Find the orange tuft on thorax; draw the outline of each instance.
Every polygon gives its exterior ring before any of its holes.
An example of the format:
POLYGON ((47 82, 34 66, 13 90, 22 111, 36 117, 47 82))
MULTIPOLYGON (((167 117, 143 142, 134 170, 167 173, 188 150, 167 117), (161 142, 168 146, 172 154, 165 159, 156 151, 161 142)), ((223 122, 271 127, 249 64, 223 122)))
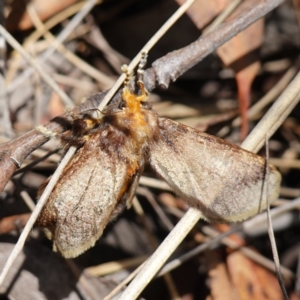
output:
POLYGON ((147 95, 145 94, 137 95, 133 93, 126 87, 124 87, 122 97, 126 104, 126 109, 127 111, 130 115, 131 124, 130 129, 136 131, 137 133, 141 133, 142 131, 146 136, 148 133, 148 129, 149 125, 145 117, 145 113, 146 112, 142 111, 141 102, 145 101, 147 97, 147 95))
POLYGON ((129 87, 124 87, 123 90, 122 96, 124 101, 126 102, 126 106, 130 109, 132 113, 136 113, 140 111, 141 106, 141 102, 146 101, 147 97, 147 94, 143 93, 141 95, 137 95, 131 92, 128 88, 129 87))

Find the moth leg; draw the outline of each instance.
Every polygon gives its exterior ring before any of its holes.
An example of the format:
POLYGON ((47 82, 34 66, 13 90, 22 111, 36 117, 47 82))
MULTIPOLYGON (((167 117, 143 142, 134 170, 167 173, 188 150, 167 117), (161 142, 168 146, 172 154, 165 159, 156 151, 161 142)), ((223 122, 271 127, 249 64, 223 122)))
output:
MULTIPOLYGON (((95 128, 101 124, 102 120, 101 118, 95 118, 89 114, 87 113, 82 113, 78 114, 72 114, 71 117, 73 118, 71 130, 60 135, 60 139, 63 145, 81 147, 85 142, 89 140, 90 136, 90 132, 95 128)), ((96 109, 91 109, 94 110, 99 111, 96 109)))
POLYGON ((46 127, 42 125, 39 125, 35 127, 36 132, 37 131, 47 138, 52 138, 57 136, 58 134, 55 132, 46 128, 46 127))
POLYGON ((137 101, 141 102, 145 102, 147 99, 149 94, 145 86, 144 87, 144 83, 142 81, 138 81, 137 83, 139 86, 142 93, 142 94, 137 97, 136 98, 137 101))
POLYGON ((133 75, 132 71, 130 74, 128 67, 128 65, 124 64, 124 66, 123 64, 121 68, 122 72, 126 75, 126 77, 124 81, 124 86, 127 87, 128 87, 129 83, 131 80, 133 76, 133 75))
POLYGON ((143 82, 144 68, 147 62, 147 58, 148 56, 147 52, 142 52, 141 57, 141 58, 138 68, 137 73, 137 77, 139 83, 139 81, 143 82))
POLYGON ((141 60, 138 67, 137 74, 137 79, 138 79, 137 83, 139 86, 141 93, 142 94, 137 97, 137 100, 141 102, 146 101, 147 98, 149 94, 144 84, 143 79, 144 72, 144 68, 146 64, 148 55, 147 52, 142 52, 142 55, 141 60))
POLYGON ((141 170, 140 168, 136 174, 134 174, 130 187, 127 192, 126 202, 126 206, 128 210, 131 207, 133 198, 135 195, 136 191, 139 181, 141 174, 143 171, 142 167, 141 170))
MULTIPOLYGON (((141 95, 136 98, 137 101, 142 102, 140 101, 145 101, 149 94, 147 90, 144 85, 143 80, 144 68, 146 64, 147 60, 147 56, 148 56, 147 52, 142 52, 141 60, 138 67, 137 74, 137 80, 138 78, 137 84, 138 84, 141 91, 141 95)), ((125 80, 124 81, 124 85, 125 89, 128 88, 129 83, 131 80, 133 76, 133 75, 132 71, 130 74, 128 67, 126 64, 122 66, 121 69, 126 76, 125 80)))

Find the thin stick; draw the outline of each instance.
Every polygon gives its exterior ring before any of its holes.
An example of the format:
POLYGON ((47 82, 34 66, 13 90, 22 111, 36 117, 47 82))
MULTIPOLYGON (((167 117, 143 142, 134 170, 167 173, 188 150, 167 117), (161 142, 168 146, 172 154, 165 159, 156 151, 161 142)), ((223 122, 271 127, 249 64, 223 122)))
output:
MULTIPOLYGON (((293 209, 299 209, 300 203, 300 198, 297 198, 292 201, 289 201, 285 204, 272 209, 271 214, 272 218, 274 218, 284 213, 293 209)), ((259 227, 261 223, 266 221, 266 214, 265 212, 259 215, 258 215, 251 219, 246 221, 243 223, 244 231, 247 232, 251 231, 251 228, 259 227)))
POLYGON ((157 249, 158 244, 152 230, 151 230, 149 225, 146 219, 143 208, 141 206, 137 197, 135 196, 134 196, 132 204, 133 208, 135 212, 139 217, 142 224, 146 232, 149 243, 153 250, 157 249))
POLYGON ((125 269, 127 269, 137 267, 148 259, 149 255, 140 255, 142 256, 137 256, 130 258, 113 261, 112 261, 98 265, 85 268, 84 272, 88 274, 96 277, 103 276, 121 271, 125 269))
POLYGON ((193 208, 190 208, 182 219, 178 222, 174 228, 158 248, 149 259, 148 259, 143 268, 139 273, 133 280, 126 290, 124 291, 119 300, 128 300, 137 299, 138 296, 155 275, 165 262, 170 256, 189 232, 199 220, 202 216, 201 212, 193 208))
POLYGON ((299 100, 300 94, 299 95, 300 87, 300 71, 285 90, 257 125, 248 136, 242 146, 246 149, 250 149, 247 147, 252 147, 252 144, 256 146, 251 150, 256 153, 263 145, 265 141, 265 136, 266 132, 270 137, 276 131, 297 104, 299 100))
POLYGON ((126 285, 137 275, 144 266, 146 262, 146 261, 143 263, 137 268, 127 277, 116 287, 106 296, 105 297, 103 300, 109 300, 113 297, 126 285))
MULTIPOLYGON (((266 258, 259 253, 256 252, 250 248, 246 247, 241 247, 234 241, 226 237, 228 232, 221 234, 210 226, 206 226, 202 228, 204 233, 212 238, 212 240, 200 245, 194 249, 172 261, 165 265, 162 269, 157 276, 161 276, 165 272, 169 272, 178 267, 184 262, 198 255, 205 250, 209 248, 210 245, 214 245, 218 244, 221 238, 221 243, 233 249, 237 249, 247 257, 252 260, 273 272, 276 271, 274 267, 274 262, 266 258)), ((282 273, 286 279, 290 280, 294 278, 293 272, 286 268, 282 266, 282 273)), ((237 230, 240 228, 234 228, 232 230, 237 230)))
POLYGON ((300 169, 300 160, 298 159, 294 159, 276 158, 272 158, 271 160, 270 158, 270 163, 274 166, 278 168, 285 168, 300 169))
POLYGON ((98 292, 90 279, 90 278, 87 277, 86 272, 82 272, 78 267, 75 262, 71 259, 65 259, 66 264, 74 275, 77 280, 77 282, 76 287, 80 293, 80 299, 85 300, 98 300, 99 296, 98 292))
MULTIPOLYGON (((173 230, 162 243, 157 250, 148 260, 145 265, 145 266, 124 292, 119 299, 122 300, 127 300, 136 299, 138 296, 147 285, 178 246, 191 229, 192 229, 202 216, 201 212, 195 209, 190 208, 183 218, 178 223, 173 230)), ((253 152, 257 152, 264 142, 264 138, 266 135, 270 136, 281 124, 285 118, 298 102, 298 96, 300 89, 300 74, 298 74, 285 91, 276 101, 268 112, 257 125, 246 139, 242 145, 242 147, 253 152)))
MULTIPOLYGON (((49 152, 43 156, 35 160, 30 163, 29 163, 23 167, 22 167, 15 172, 14 172, 13 176, 17 175, 18 174, 23 173, 27 171, 32 169, 32 167, 33 167, 38 164, 38 163, 43 161, 50 156, 58 152, 58 149, 56 149, 49 152)), ((57 160, 56 164, 58 162, 57 160)))
MULTIPOLYGON (((96 0, 87 0, 87 1, 80 11, 76 14, 64 29, 57 37, 56 40, 60 42, 61 43, 63 43, 66 39, 74 30, 79 24, 86 15, 87 15, 97 2, 96 0)), ((24 72, 23 71, 22 75, 15 79, 7 89, 8 93, 12 91, 23 82, 27 78, 32 74, 33 70, 31 67, 24 72)), ((51 47, 41 56, 40 61, 41 62, 45 62, 53 53, 56 49, 56 48, 59 44, 57 42, 51 47)))
POLYGON ((272 220, 270 212, 270 205, 269 200, 267 196, 269 192, 268 188, 269 166, 268 168, 269 162, 268 139, 267 135, 265 140, 267 152, 266 153, 266 183, 266 190, 264 187, 266 197, 267 209, 268 230, 269 239, 270 239, 271 246, 274 262, 276 273, 278 280, 278 282, 285 300, 289 300, 289 298, 286 290, 284 284, 280 268, 280 263, 274 233, 272 224, 272 220))
POLYGON ((85 17, 92 9, 96 4, 98 0, 87 0, 85 4, 80 10, 71 20, 65 28, 61 32, 57 37, 56 39, 57 41, 57 45, 56 43, 49 49, 43 54, 43 59, 46 59, 51 56, 56 49, 59 45, 61 43, 67 39, 68 37, 82 21, 85 17))
POLYGON ((139 187, 138 187, 136 192, 141 195, 147 198, 148 201, 151 205, 159 217, 161 221, 170 232, 174 227, 173 223, 170 220, 166 215, 162 208, 160 207, 156 201, 154 196, 153 195, 147 188, 139 187))
MULTIPOLYGON (((145 52, 148 53, 150 50, 157 42, 169 29, 185 12, 196 0, 187 0, 163 25, 153 36, 139 52, 134 58, 128 66, 129 73, 131 73, 134 68, 138 65, 141 59, 141 55, 145 52)), ((104 98, 98 107, 101 112, 103 109, 114 95, 123 83, 126 77, 127 76, 123 73, 116 82, 104 98)))
POLYGON ((139 183, 140 185, 144 185, 148 187, 156 188, 157 189, 169 191, 173 191, 167 183, 161 180, 144 176, 141 176, 139 183))
MULTIPOLYGON (((49 32, 45 30, 44 35, 45 39, 51 44, 56 43, 56 50, 60 52, 66 59, 79 69, 93 78, 99 82, 103 86, 101 87, 107 88, 113 85, 114 81, 113 79, 98 70, 90 65, 73 53, 66 48, 61 42, 57 41, 56 37, 49 32)), ((35 27, 43 29, 46 28, 39 18, 39 17, 32 4, 30 2, 27 6, 27 10, 30 17, 35 27)))
MULTIPOLYGON (((271 270, 272 272, 276 272, 275 268, 274 267, 274 262, 271 260, 266 258, 259 253, 258 253, 250 248, 241 246, 237 244, 234 240, 226 237, 222 239, 222 243, 228 247, 229 247, 233 249, 237 249, 243 254, 247 257, 256 262, 267 269, 271 270)), ((203 232, 211 237, 217 237, 221 234, 210 226, 206 226, 203 228, 203 232)), ((282 268, 282 272, 284 275, 286 279, 290 280, 294 279, 295 276, 293 272, 287 268, 283 267, 282 268)))
MULTIPOLYGON (((157 277, 159 277, 168 272, 170 272, 176 268, 177 268, 185 262, 200 254, 202 252, 209 248, 212 248, 212 246, 215 246, 222 242, 224 238, 228 236, 241 230, 241 226, 239 225, 238 225, 223 233, 219 234, 206 242, 198 246, 184 254, 179 257, 178 257, 171 261, 163 267, 157 275, 157 277)), ((208 227, 210 226, 205 226, 208 227)))
POLYGON ((10 45, 20 53, 28 63, 32 65, 32 66, 38 73, 45 82, 57 93, 65 104, 66 105, 70 107, 73 107, 74 105, 72 101, 60 88, 57 84, 45 71, 24 49, 5 28, 1 25, 0 26, 0 33, 10 45))
MULTIPOLYGON (((48 31, 59 23, 63 22, 64 21, 76 13, 82 8, 85 3, 85 1, 81 1, 69 6, 62 11, 56 14, 51 18, 47 20, 44 24, 45 26, 44 30, 48 31)), ((19 64, 20 58, 19 54, 15 51, 12 54, 13 61, 12 62, 8 68, 6 78, 6 82, 9 87, 11 85, 10 84, 15 74, 19 64)), ((44 31, 36 30, 35 30, 27 37, 23 44, 23 47, 27 50, 29 46, 31 46, 43 35, 44 31)), ((102 0, 98 0, 97 2, 98 4, 103 1, 102 0)))
POLYGON ((16 244, 5 265, 4 266, 0 276, 0 286, 2 285, 5 279, 8 272, 18 255, 21 251, 23 247, 27 237, 31 230, 39 214, 53 189, 63 170, 77 149, 75 147, 71 147, 68 151, 59 165, 56 171, 51 178, 48 184, 38 202, 27 223, 16 244))
POLYGON ((89 81, 82 78, 77 78, 71 77, 57 73, 53 73, 53 77, 56 82, 72 87, 79 88, 84 91, 89 92, 95 90, 96 86, 95 84, 89 81))
POLYGON ((227 17, 231 15, 240 4, 241 4, 242 0, 232 0, 226 7, 217 17, 207 28, 205 28, 202 34, 202 36, 212 31, 218 27, 222 22, 224 22, 227 17))
POLYGON ((23 190, 20 194, 20 195, 26 204, 27 206, 30 210, 31 211, 33 211, 35 208, 35 204, 34 202, 28 193, 28 192, 23 190))
MULTIPOLYGON (((147 233, 149 242, 153 250, 157 249, 158 244, 152 232, 148 223, 147 222, 143 209, 138 200, 136 196, 135 196, 133 200, 133 207, 136 213, 141 219, 141 221, 147 233)), ((171 274, 167 273, 163 275, 165 283, 166 283, 171 299, 179 299, 179 295, 177 289, 171 276, 171 274)))
MULTIPOLYGON (((178 267, 179 265, 197 255, 209 247, 210 244, 213 243, 217 244, 222 238, 221 242, 232 248, 236 248, 236 245, 234 241, 224 238, 224 237, 228 235, 228 232, 221 234, 209 226, 206 226, 204 232, 215 239, 199 246, 187 253, 175 259, 164 266, 157 276, 159 276, 165 272, 169 272, 178 267)), ((274 262, 271 261, 261 256, 261 255, 246 247, 240 247, 239 250, 248 257, 272 271, 276 271, 274 267, 274 262)), ((289 201, 285 204, 278 207, 271 209, 270 214, 271 218, 274 218, 280 215, 293 209, 299 209, 300 202, 300 198, 296 198, 295 200, 289 201)), ((252 228, 256 228, 261 226, 261 223, 265 223, 267 218, 267 213, 265 212, 259 215, 258 215, 247 221, 243 222, 242 227, 242 231, 247 233, 252 231, 252 228)), ((282 272, 284 276, 289 279, 293 278, 292 272, 282 266, 282 272)), ((240 230, 239 226, 235 226, 232 230, 240 230)))
POLYGON ((297 269, 296 273, 295 288, 296 295, 299 295, 300 293, 300 253, 298 253, 298 258, 297 269))
MULTIPOLYGON (((257 114, 260 112, 283 92, 284 90, 294 77, 298 71, 300 59, 298 59, 298 61, 289 68, 286 72, 280 79, 259 101, 249 108, 248 112, 247 113, 248 118, 251 119, 257 114)), ((238 117, 232 121, 232 126, 237 127, 241 125, 241 117, 238 117)))
MULTIPOLYGON (((83 6, 87 3, 86 2, 85 0, 84 1, 78 2, 65 8, 65 9, 60 12, 56 14, 51 18, 45 21, 44 26, 45 24, 45 29, 43 30, 48 31, 54 27, 58 24, 66 20, 73 15, 78 13, 78 11, 81 11, 83 6)), ((36 30, 27 37, 24 46, 28 46, 28 44, 32 44, 35 42, 43 35, 44 31, 43 31, 36 30)), ((96 1, 96 4, 99 4, 103 2, 103 0, 100 0, 96 1)), ((65 41, 61 40, 59 41, 62 43, 65 41)))

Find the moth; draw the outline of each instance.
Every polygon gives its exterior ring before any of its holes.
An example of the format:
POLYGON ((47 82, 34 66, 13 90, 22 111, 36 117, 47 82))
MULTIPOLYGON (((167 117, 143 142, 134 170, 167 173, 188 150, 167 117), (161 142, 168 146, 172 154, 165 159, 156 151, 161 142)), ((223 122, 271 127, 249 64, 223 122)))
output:
POLYGON ((141 79, 146 59, 145 56, 141 61, 138 71, 138 79, 139 93, 132 92, 129 87, 129 76, 128 71, 122 94, 122 100, 115 109, 107 109, 102 117, 93 117, 88 113, 74 117, 73 130, 70 136, 64 139, 68 145, 75 144, 80 146, 77 152, 67 166, 50 196, 37 221, 38 225, 45 228, 54 243, 54 250, 59 251, 65 258, 73 258, 91 248, 100 237, 107 224, 126 207, 130 207, 140 177, 145 165, 149 163, 156 173, 172 187, 175 193, 184 198, 189 205, 200 210, 207 221, 214 222, 238 222, 246 219, 266 208, 267 200, 271 202, 278 197, 281 175, 272 165, 268 165, 265 159, 228 142, 166 118, 160 118, 147 102, 148 93, 141 79))

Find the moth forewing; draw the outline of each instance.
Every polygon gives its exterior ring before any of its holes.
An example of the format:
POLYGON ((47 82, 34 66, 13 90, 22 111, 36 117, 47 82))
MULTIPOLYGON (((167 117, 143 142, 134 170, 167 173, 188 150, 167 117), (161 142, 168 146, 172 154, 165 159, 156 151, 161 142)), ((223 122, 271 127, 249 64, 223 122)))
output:
POLYGON ((201 210, 205 220, 217 222, 235 222, 244 220, 258 213, 266 207, 267 198, 270 203, 278 197, 281 174, 272 166, 267 166, 265 159, 228 142, 201 132, 197 130, 167 119, 159 118, 160 137, 150 145, 150 162, 152 166, 161 177, 169 183, 176 193, 180 195, 192 206, 201 210), (269 192, 266 199, 264 191, 269 192), (266 173, 267 167, 270 171, 266 173))
POLYGON ((58 182, 40 216, 38 220, 39 225, 46 228, 52 232, 52 238, 54 242, 54 250, 58 250, 64 257, 68 258, 75 257, 92 247, 102 234, 103 230, 111 219, 115 218, 117 212, 120 212, 132 199, 133 190, 132 184, 136 184, 136 179, 142 166, 138 165, 138 156, 131 157, 131 160, 126 159, 128 151, 132 151, 131 146, 130 137, 125 138, 120 132, 115 132, 114 128, 108 123, 98 130, 92 133, 88 140, 71 161, 64 171, 63 175, 58 182), (118 137, 119 143, 123 140, 124 142, 119 149, 106 141, 108 133, 113 139, 118 137))

